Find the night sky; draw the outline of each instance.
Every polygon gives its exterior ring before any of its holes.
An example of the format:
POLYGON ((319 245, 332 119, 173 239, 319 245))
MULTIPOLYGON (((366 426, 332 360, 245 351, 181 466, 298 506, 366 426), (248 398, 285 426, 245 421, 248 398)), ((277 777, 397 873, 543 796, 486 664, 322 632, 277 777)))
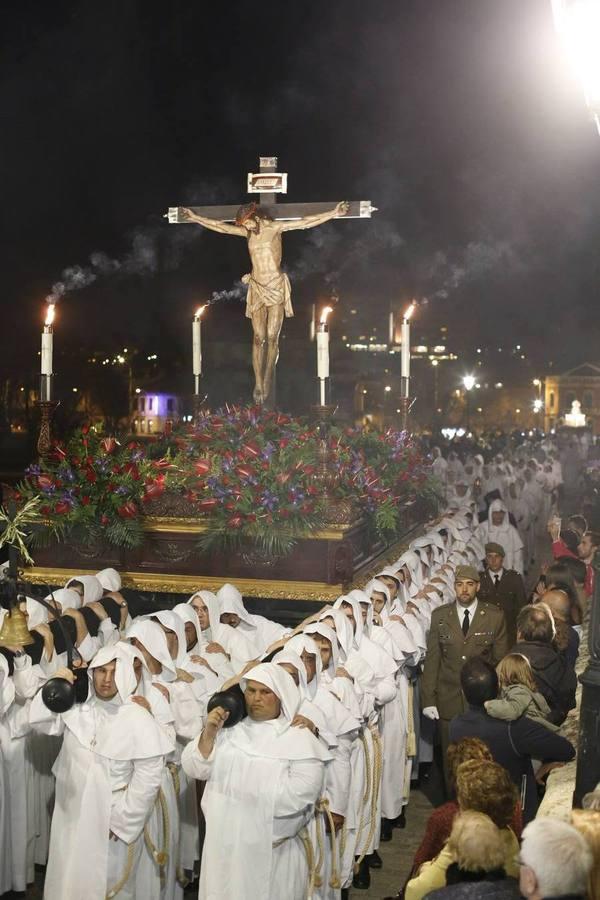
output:
MULTIPOLYGON (((357 306, 384 329, 390 302, 415 295, 429 299, 419 312, 424 328, 448 323, 452 345, 460 350, 522 343, 536 364, 565 368, 584 359, 598 359, 600 259, 600 138, 591 124, 577 82, 566 67, 554 33, 549 0, 356 0, 202 3, 188 1, 14 2, 3 3, 1 78, 2 141, 3 373, 36 357, 43 300, 68 266, 81 266, 89 286, 67 292, 61 303, 56 333, 63 346, 115 348, 121 340, 188 352, 189 323, 196 304, 232 286, 248 268, 245 243, 188 226, 169 226, 161 217, 169 205, 246 202, 246 172, 256 170, 259 155, 278 155, 280 169, 289 173, 288 200, 370 199, 380 211, 373 220, 333 223, 315 231, 286 236, 284 259, 292 277, 296 318, 285 325, 290 336, 304 330, 311 302, 336 291, 342 311, 357 306)), ((240 300, 225 300, 212 309, 205 330, 222 340, 228 333, 250 337, 240 300)))

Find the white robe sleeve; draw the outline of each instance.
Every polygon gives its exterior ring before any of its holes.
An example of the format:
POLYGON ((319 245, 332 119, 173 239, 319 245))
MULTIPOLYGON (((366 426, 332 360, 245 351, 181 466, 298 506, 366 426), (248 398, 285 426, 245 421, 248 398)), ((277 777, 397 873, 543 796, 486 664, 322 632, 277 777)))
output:
POLYGON ((346 817, 350 794, 351 772, 351 753, 353 741, 345 736, 340 736, 338 746, 330 751, 333 756, 332 762, 328 764, 326 771, 325 792, 331 811, 342 816, 346 817))
POLYGON ((30 656, 26 655, 14 657, 14 665, 13 680, 17 695, 23 699, 28 699, 32 698, 47 679, 39 665, 33 665, 30 656))
POLYGON ((201 734, 197 734, 187 745, 184 749, 181 758, 181 763, 183 768, 187 775, 201 781, 208 781, 212 772, 213 765, 215 757, 216 741, 209 757, 205 759, 200 752, 198 748, 198 744, 201 734))
POLYGON ((294 816, 316 802, 321 792, 324 776, 324 765, 320 760, 308 759, 309 760, 290 761, 286 769, 281 775, 275 796, 274 813, 275 817, 294 816))
POLYGON ((395 698, 397 691, 394 675, 390 674, 378 680, 374 694, 376 703, 379 705, 384 705, 395 698))
POLYGON ((113 793, 110 820, 110 830, 126 843, 130 844, 138 838, 151 811, 157 796, 164 766, 164 760, 162 755, 141 760, 133 760, 133 774, 127 786, 126 790, 113 793))
POLYGON ((31 702, 29 713, 30 726, 36 731, 51 735, 59 735, 63 734, 64 728, 64 723, 62 715, 53 712, 47 708, 43 702, 40 690, 34 697, 31 702))

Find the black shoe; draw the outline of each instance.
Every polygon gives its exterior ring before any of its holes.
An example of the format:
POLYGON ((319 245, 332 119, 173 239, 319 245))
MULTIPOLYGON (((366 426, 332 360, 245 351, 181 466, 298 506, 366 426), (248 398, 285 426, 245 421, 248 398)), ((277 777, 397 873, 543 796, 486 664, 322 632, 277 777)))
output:
POLYGON ((405 809, 403 809, 400 815, 395 819, 393 823, 393 827, 403 829, 406 827, 405 809))
POLYGON ((383 842, 387 842, 392 840, 393 829, 394 825, 394 820, 382 818, 381 821, 380 840, 383 842))
POLYGON ((369 868, 368 862, 364 858, 354 875, 352 884, 353 888, 361 890, 369 888, 371 883, 369 868))
POLYGON ((370 855, 365 856, 365 860, 368 864, 369 868, 378 869, 382 868, 383 864, 382 860, 377 851, 375 850, 370 855))

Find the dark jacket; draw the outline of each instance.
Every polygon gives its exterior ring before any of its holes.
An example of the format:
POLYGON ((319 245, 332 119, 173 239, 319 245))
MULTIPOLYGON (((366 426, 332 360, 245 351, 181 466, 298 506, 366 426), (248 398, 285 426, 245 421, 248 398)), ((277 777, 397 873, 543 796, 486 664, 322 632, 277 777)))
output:
POLYGON ((527 597, 522 576, 514 570, 503 570, 502 576, 496 586, 493 575, 487 569, 480 573, 480 585, 477 598, 498 607, 505 613, 509 641, 511 646, 516 640, 516 619, 523 606, 527 604, 527 597))
POLYGON ((531 665, 539 691, 547 701, 551 711, 549 719, 552 723, 559 725, 564 721, 569 710, 576 707, 576 693, 577 681, 574 669, 569 665, 564 657, 560 655, 548 643, 520 641, 516 643, 511 652, 521 654, 527 657, 531 665))
POLYGON ((449 738, 452 743, 466 737, 478 737, 488 746, 495 761, 506 768, 519 791, 525 788, 525 795, 523 807, 523 824, 525 825, 535 817, 538 805, 537 789, 531 760, 567 762, 574 758, 575 750, 567 739, 524 716, 511 722, 495 719, 488 715, 483 708, 469 707, 467 711, 452 720, 449 727, 449 738))
POLYGON ((516 880, 511 877, 494 881, 467 881, 451 885, 432 891, 426 895, 427 900, 518 900, 522 897, 516 880))

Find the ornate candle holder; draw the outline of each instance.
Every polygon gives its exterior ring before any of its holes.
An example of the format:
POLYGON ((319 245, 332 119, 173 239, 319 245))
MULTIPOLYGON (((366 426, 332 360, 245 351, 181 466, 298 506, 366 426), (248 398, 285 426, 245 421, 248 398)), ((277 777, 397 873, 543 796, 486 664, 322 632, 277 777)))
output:
POLYGON ((49 400, 41 400, 36 403, 40 411, 40 421, 37 448, 38 453, 41 459, 48 455, 52 444, 51 423, 54 413, 59 404, 59 401, 49 400))

